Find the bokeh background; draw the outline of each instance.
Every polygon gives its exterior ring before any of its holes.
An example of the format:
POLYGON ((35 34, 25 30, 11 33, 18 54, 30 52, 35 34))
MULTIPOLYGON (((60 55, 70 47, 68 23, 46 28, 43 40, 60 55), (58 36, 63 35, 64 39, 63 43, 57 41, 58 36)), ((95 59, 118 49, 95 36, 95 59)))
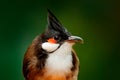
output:
POLYGON ((79 76, 79 80, 120 80, 120 7, 119 0, 65 0, 59 0, 61 1, 55 0, 1 0, 0 3, 0 80, 24 80, 22 73, 22 62, 24 54, 26 50, 31 43, 34 38, 38 35, 43 32, 47 24, 47 8, 49 8, 57 17, 63 24, 72 34, 80 36, 84 39, 84 45, 76 44, 74 47, 76 50, 78 54, 81 64, 79 76))

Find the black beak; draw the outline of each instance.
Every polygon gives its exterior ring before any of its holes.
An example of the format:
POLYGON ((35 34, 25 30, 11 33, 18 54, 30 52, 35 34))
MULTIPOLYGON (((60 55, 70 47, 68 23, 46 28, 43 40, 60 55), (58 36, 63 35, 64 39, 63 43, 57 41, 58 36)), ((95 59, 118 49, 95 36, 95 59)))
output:
POLYGON ((80 42, 82 45, 84 42, 84 41, 81 37, 75 36, 70 36, 68 39, 68 41, 73 42, 80 42))

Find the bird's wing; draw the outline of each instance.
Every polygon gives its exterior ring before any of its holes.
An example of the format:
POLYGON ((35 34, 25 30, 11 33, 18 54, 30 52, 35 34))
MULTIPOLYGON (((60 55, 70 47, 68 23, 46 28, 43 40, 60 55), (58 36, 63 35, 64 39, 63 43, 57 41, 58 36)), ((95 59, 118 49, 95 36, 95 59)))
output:
POLYGON ((36 76, 36 74, 42 74, 42 71, 44 67, 45 61, 46 57, 47 59, 47 54, 43 54, 45 53, 41 50, 40 43, 41 45, 41 41, 40 37, 36 37, 35 39, 29 47, 26 52, 24 57, 23 64, 23 73, 26 80, 34 80, 36 76))
POLYGON ((72 55, 73 59, 72 63, 73 61, 73 66, 72 70, 73 74, 73 80, 77 80, 79 70, 80 64, 79 65, 79 60, 75 51, 73 49, 72 51, 72 55))

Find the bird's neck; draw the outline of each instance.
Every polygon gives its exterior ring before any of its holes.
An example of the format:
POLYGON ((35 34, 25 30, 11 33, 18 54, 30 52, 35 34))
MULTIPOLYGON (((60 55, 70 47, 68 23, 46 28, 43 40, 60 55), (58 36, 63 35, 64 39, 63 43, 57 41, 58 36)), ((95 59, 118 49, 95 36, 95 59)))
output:
POLYGON ((66 42, 64 43, 63 43, 59 49, 54 52, 49 54, 47 60, 46 58, 45 67, 44 66, 45 70, 44 76, 43 76, 39 78, 44 78, 44 80, 66 80, 67 75, 69 79, 69 75, 70 77, 72 73, 71 70, 72 66, 73 68, 72 59, 73 61, 72 56, 72 48, 71 44, 70 44, 66 42))
POLYGON ((63 75, 64 72, 67 73, 69 72, 73 65, 72 62, 72 45, 66 42, 63 44, 62 44, 60 48, 54 52, 49 54, 47 60, 46 61, 46 65, 45 66, 49 71, 51 73, 62 73, 63 75))

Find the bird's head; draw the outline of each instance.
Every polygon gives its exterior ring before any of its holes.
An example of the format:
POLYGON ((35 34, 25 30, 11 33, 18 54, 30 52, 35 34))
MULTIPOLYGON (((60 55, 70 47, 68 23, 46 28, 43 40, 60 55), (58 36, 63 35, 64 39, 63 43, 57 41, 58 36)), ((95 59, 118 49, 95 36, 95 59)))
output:
POLYGON ((78 42, 83 43, 83 39, 80 37, 71 35, 70 31, 69 33, 68 31, 59 21, 53 14, 49 9, 48 12, 48 19, 47 17, 48 22, 48 26, 46 30, 41 37, 43 38, 41 38, 42 40, 42 44, 41 45, 43 50, 44 50, 50 53, 56 51, 62 44, 66 42, 70 44, 71 44, 71 47, 74 43, 78 42))

